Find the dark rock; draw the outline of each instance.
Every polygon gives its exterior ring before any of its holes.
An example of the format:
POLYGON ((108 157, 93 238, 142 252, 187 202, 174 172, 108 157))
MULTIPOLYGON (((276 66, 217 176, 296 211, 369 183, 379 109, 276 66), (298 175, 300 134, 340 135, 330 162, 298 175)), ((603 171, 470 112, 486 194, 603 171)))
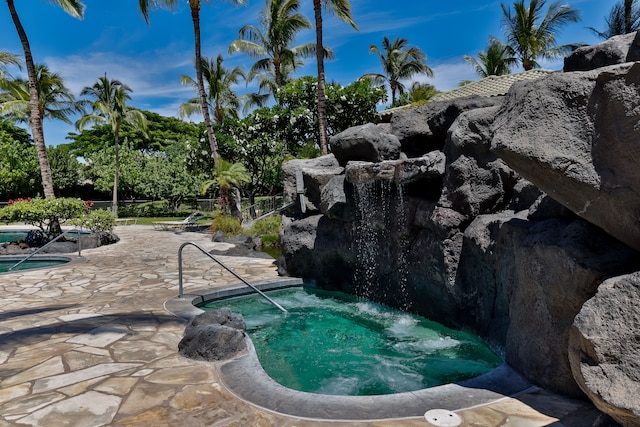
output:
POLYGON ((347 203, 345 188, 345 174, 332 177, 327 184, 322 189, 320 207, 320 211, 330 219, 334 219, 346 221, 351 221, 355 219, 356 212, 352 205, 347 203))
POLYGON ((212 241, 215 242, 224 242, 225 240, 225 234, 223 231, 219 230, 218 230, 213 234, 212 239, 212 241))
POLYGON ((400 110, 394 113, 391 119, 391 125, 392 133, 397 136, 405 153, 410 157, 419 157, 431 151, 443 149, 448 131, 453 122, 462 112, 485 107, 499 105, 501 101, 497 98, 473 97, 471 98, 462 98, 451 101, 432 102, 416 108, 400 110))
POLYGON ((331 137, 330 142, 331 150, 341 166, 345 166, 349 161, 356 161, 379 162, 385 160, 395 160, 399 158, 400 154, 400 143, 395 135, 383 132, 381 128, 371 123, 352 127, 331 137))
POLYGON ((588 46, 578 48, 564 58, 564 72, 578 71, 588 71, 607 66, 640 60, 640 40, 637 32, 633 32, 625 35, 617 35, 599 44, 588 46))
POLYGON ((345 170, 338 163, 334 155, 331 154, 312 159, 297 159, 289 161, 283 164, 282 170, 284 190, 291 200, 298 200, 296 180, 297 170, 302 174, 304 189, 305 205, 307 210, 318 213, 321 200, 321 194, 323 186, 327 184, 333 176, 342 174, 345 170))
POLYGON ((640 210, 640 157, 640 129, 637 125, 640 115, 640 62, 605 68, 590 72, 556 73, 534 81, 514 83, 495 122, 492 148, 508 165, 547 194, 586 220, 599 226, 615 237, 640 251, 640 228, 637 223, 640 210))
POLYGON ((534 383, 568 395, 577 396, 583 395, 571 374, 568 352, 569 333, 573 320, 585 302, 594 295, 601 282, 608 277, 630 271, 639 266, 637 253, 594 226, 579 218, 574 220, 552 219, 541 221, 526 221, 522 213, 517 217, 500 214, 478 217, 466 230, 457 280, 461 295, 459 316, 469 325, 476 325, 478 332, 492 342, 503 343, 506 361, 534 383))
POLYGON ((246 326, 241 315, 233 315, 229 309, 224 308, 211 312, 206 312, 193 318, 185 330, 184 335, 178 346, 181 355, 197 360, 214 361, 225 360, 231 358, 247 349, 244 330, 246 326))
POLYGON ((609 279, 600 285, 596 295, 586 302, 576 317, 570 332, 569 347, 569 358, 574 377, 582 390, 599 409, 610 416, 625 427, 640 426, 640 348, 640 273, 636 273, 609 279))

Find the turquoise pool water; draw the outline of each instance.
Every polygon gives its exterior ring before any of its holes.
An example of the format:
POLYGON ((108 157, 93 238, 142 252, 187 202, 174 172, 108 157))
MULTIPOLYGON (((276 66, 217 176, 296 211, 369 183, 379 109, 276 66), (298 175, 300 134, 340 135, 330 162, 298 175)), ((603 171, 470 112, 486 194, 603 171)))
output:
POLYGON ((289 314, 284 314, 260 297, 255 295, 211 301, 200 308, 207 309, 227 307, 243 315, 247 324, 247 331, 254 345, 263 368, 274 380, 287 387, 297 390, 322 394, 359 396, 387 394, 417 390, 476 377, 490 371, 502 363, 501 359, 472 334, 450 329, 424 318, 340 293, 297 287, 268 292, 269 296, 288 310, 289 314))
MULTIPOLYGON (((41 259, 33 258, 29 260, 24 262, 17 267, 10 271, 17 271, 56 266, 68 263, 71 260, 67 258, 45 258, 41 259)), ((13 258, 11 259, 4 259, 0 260, 0 273, 8 272, 11 267, 21 260, 20 259, 13 258)))
POLYGON ((17 230, 12 230, 10 231, 0 231, 0 243, 18 242, 24 239, 29 231, 17 230))

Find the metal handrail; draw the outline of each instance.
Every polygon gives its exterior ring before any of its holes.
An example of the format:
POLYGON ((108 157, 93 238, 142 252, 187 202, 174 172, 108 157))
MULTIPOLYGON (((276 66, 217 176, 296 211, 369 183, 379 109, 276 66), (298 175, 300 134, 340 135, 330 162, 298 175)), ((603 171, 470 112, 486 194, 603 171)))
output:
POLYGON ((287 310, 253 285, 239 275, 230 267, 225 264, 201 246, 193 242, 184 242, 179 248, 178 253, 179 275, 179 298, 183 298, 183 273, 182 252, 185 246, 192 245, 198 249, 229 272, 267 300, 283 312, 287 314, 287 310))
POLYGON ((35 251, 30 254, 26 257, 22 259, 17 263, 10 267, 7 271, 11 271, 34 256, 38 253, 52 244, 62 237, 68 232, 74 231, 78 233, 77 243, 78 249, 78 256, 81 257, 81 243, 80 234, 82 230, 74 229, 70 229, 72 230, 67 230, 62 233, 44 245, 40 247, 35 251))

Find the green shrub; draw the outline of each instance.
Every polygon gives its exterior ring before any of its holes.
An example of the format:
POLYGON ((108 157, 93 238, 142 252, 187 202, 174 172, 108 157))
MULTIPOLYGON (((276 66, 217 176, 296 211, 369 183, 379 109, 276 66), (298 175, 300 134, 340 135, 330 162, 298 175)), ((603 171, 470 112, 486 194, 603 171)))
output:
POLYGON ((9 222, 20 222, 36 226, 43 232, 51 237, 59 232, 60 225, 73 219, 81 217, 90 207, 93 203, 89 201, 85 202, 79 199, 73 198, 56 198, 52 197, 43 199, 39 198, 10 200, 8 205, 0 210, 0 221, 9 222))
POLYGON ((282 220, 280 215, 272 215, 268 217, 261 219, 255 222, 247 231, 249 235, 254 236, 261 236, 271 234, 278 234, 280 230, 281 226, 281 220, 282 220))
POLYGON ((211 232, 222 231, 226 235, 235 235, 239 234, 242 230, 241 222, 237 218, 227 215, 218 215, 213 218, 210 228, 211 232))
POLYGON ((279 247, 279 234, 281 227, 281 215, 273 215, 257 221, 247 230, 247 234, 248 234, 254 237, 260 237, 264 247, 279 247))
POLYGON ((79 218, 76 218, 71 221, 72 224, 88 229, 93 232, 112 231, 115 223, 116 216, 110 211, 102 209, 95 209, 86 213, 79 218))

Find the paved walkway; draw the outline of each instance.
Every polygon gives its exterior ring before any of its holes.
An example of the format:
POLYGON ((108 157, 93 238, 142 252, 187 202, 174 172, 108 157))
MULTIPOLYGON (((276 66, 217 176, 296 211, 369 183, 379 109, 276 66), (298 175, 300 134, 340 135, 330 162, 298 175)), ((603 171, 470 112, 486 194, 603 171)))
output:
MULTIPOLYGON (((330 422, 297 419, 258 408, 234 397, 220 384, 216 364, 189 360, 180 356, 176 350, 186 324, 164 309, 163 302, 177 295, 177 250, 181 243, 192 240, 208 249, 222 248, 220 243, 213 243, 206 234, 154 230, 151 226, 130 225, 117 227, 116 232, 121 239, 120 243, 82 252, 83 257, 63 266, 45 270, 33 270, 0 275, 0 426, 245 426, 249 427, 272 426, 430 426, 424 418, 354 423, 330 422)), ((506 398, 485 406, 455 411, 463 420, 462 426, 584 426, 594 418, 592 408, 583 402, 566 400, 537 388, 516 398, 506 398)), ((194 249, 185 248, 185 290, 225 285, 236 280, 194 249)), ((277 278, 272 260, 240 257, 222 257, 223 261, 249 280, 277 278)))

